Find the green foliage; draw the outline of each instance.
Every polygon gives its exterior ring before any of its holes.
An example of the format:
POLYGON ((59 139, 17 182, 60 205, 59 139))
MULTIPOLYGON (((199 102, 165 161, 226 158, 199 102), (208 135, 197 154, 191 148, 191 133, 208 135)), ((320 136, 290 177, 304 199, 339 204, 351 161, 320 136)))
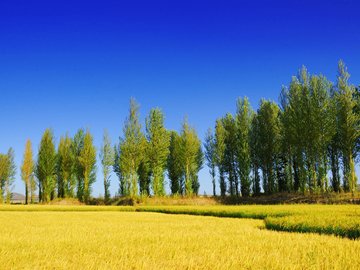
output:
POLYGON ((75 157, 71 147, 73 143, 72 139, 68 135, 60 138, 60 142, 58 148, 57 168, 58 184, 58 197, 63 198, 73 198, 75 194, 74 192, 76 183, 75 184, 75 179, 72 174, 75 160, 74 162, 75 157))
POLYGON ((237 139, 237 129, 236 122, 233 116, 229 112, 222 120, 225 131, 225 149, 223 163, 223 168, 228 177, 228 190, 231 196, 235 196, 233 195, 240 196, 239 189, 239 181, 238 172, 237 153, 238 145, 239 141, 237 139))
POLYGON ((359 136, 359 127, 360 115, 356 113, 355 109, 357 105, 357 101, 354 98, 355 90, 354 86, 349 85, 348 80, 350 76, 345 65, 342 61, 339 61, 338 70, 337 86, 336 99, 337 112, 338 120, 337 118, 339 137, 341 138, 340 143, 340 147, 342 158, 344 177, 344 190, 354 192, 356 191, 357 178, 355 174, 356 142, 357 143, 359 136))
POLYGON ((259 137, 258 149, 257 149, 259 157, 260 162, 260 166, 263 172, 263 188, 266 193, 273 193, 277 191, 275 172, 276 160, 279 149, 279 138, 280 134, 279 125, 279 107, 274 103, 270 101, 262 100, 260 104, 260 107, 257 112, 257 118, 259 137))
POLYGON ((110 193, 109 189, 110 185, 111 169, 111 167, 114 163, 115 158, 114 155, 114 150, 111 144, 110 138, 108 132, 104 131, 103 139, 103 143, 101 147, 99 157, 101 162, 103 174, 104 188, 104 198, 106 203, 110 198, 110 193))
POLYGON ((206 164, 209 168, 209 172, 212 178, 213 196, 216 196, 216 178, 215 180, 216 174, 216 142, 215 137, 211 129, 208 129, 207 133, 206 133, 204 145, 205 151, 206 164))
POLYGON ((33 202, 33 197, 32 195, 34 190, 33 189, 37 187, 33 185, 34 179, 33 175, 35 167, 35 163, 33 159, 32 145, 30 140, 27 140, 24 153, 23 162, 21 168, 21 177, 25 184, 25 204, 28 204, 29 198, 29 193, 31 194, 30 197, 31 202, 33 202))
MULTIPOLYGON (((189 195, 198 194, 200 188, 198 173, 202 167, 205 158, 211 176, 213 195, 216 196, 216 179, 218 170, 220 196, 249 196, 279 192, 325 193, 331 191, 339 192, 343 191, 355 193, 357 189, 357 180, 355 168, 360 148, 360 90, 349 83, 350 76, 344 63, 339 60, 337 81, 334 85, 322 75, 311 75, 304 66, 299 71, 297 76, 293 76, 288 87, 283 86, 280 97, 280 106, 274 102, 262 99, 256 114, 252 109, 246 97, 237 99, 237 110, 235 115, 229 113, 216 120, 214 132, 209 129, 204 140, 205 156, 202 150, 202 144, 195 130, 185 119, 180 133, 167 131, 164 124, 164 115, 159 108, 152 109, 146 119, 146 137, 143 133, 139 118, 139 105, 131 98, 129 114, 124 124, 122 137, 118 145, 113 148, 107 133, 104 134, 100 155, 106 202, 110 197, 109 188, 110 184, 111 166, 119 179, 119 196, 130 196, 132 201, 137 195, 147 196, 152 193, 156 196, 165 196, 165 172, 167 171, 172 194, 189 195)), ((53 133, 49 128, 44 133, 40 143, 36 166, 32 160, 31 142, 27 142, 21 172, 25 185, 26 203, 28 203, 29 191, 32 199, 38 183, 40 202, 47 202, 55 198, 74 197, 76 191, 77 199, 89 202, 92 184, 95 180, 96 152, 91 134, 80 128, 72 139, 68 135, 61 137, 56 154, 53 133)), ((0 200, 10 202, 12 185, 15 173, 14 153, 11 148, 8 153, 0 155, 0 200)))
POLYGON ((9 159, 7 155, 5 154, 1 154, 0 152, 0 203, 3 203, 4 199, 4 192, 9 173, 9 159))
POLYGON ((196 133, 195 129, 191 128, 188 123, 186 119, 185 120, 182 127, 180 143, 180 157, 181 163, 183 167, 184 177, 185 181, 184 186, 185 195, 192 195, 197 193, 198 189, 198 173, 202 166, 203 160, 203 156, 201 148, 201 143, 196 133))
POLYGON ((82 148, 78 159, 83 168, 84 189, 82 201, 86 202, 86 204, 89 200, 91 192, 91 187, 94 182, 95 182, 96 166, 96 149, 94 145, 93 144, 93 138, 89 131, 90 130, 87 130, 84 136, 84 143, 83 148, 82 148))
POLYGON ((48 202, 55 197, 56 179, 56 166, 57 160, 55 147, 54 142, 54 138, 52 130, 46 129, 42 137, 38 153, 38 157, 36 167, 36 175, 38 179, 39 183, 39 200, 43 202, 48 202))
POLYGON ((247 97, 243 99, 238 99, 237 106, 236 124, 237 130, 237 137, 236 135, 238 141, 237 146, 237 153, 236 153, 238 165, 238 173, 240 178, 241 188, 241 194, 244 196, 250 196, 251 179, 250 181, 251 163, 250 136, 251 125, 253 116, 253 111, 250 105, 249 101, 247 97))
POLYGON ((226 192, 225 170, 225 152, 226 146, 225 141, 226 135, 226 131, 224 127, 223 122, 220 118, 216 121, 215 132, 215 154, 216 164, 218 168, 219 172, 219 178, 220 192, 221 196, 225 196, 226 192))
POLYGON ((141 130, 141 125, 139 122, 139 112, 138 114, 139 107, 135 100, 131 98, 130 105, 129 115, 125 122, 124 129, 124 138, 120 140, 119 151, 119 162, 120 166, 121 174, 125 182, 125 190, 128 190, 131 197, 134 197, 138 195, 138 170, 141 162, 142 162, 144 154, 144 136, 141 130))
POLYGON ((74 164, 73 169, 72 176, 77 187, 77 199, 82 200, 84 196, 84 169, 79 159, 80 155, 83 150, 84 146, 85 130, 83 129, 79 129, 76 133, 73 138, 71 147, 72 155, 74 158, 74 164))
POLYGON ((260 152, 259 150, 261 146, 260 143, 260 136, 259 123, 258 118, 256 113, 255 112, 252 119, 251 126, 249 135, 250 153, 251 162, 252 174, 252 193, 256 196, 260 195, 261 190, 260 185, 260 175, 259 173, 261 161, 260 152))
POLYGON ((176 194, 183 194, 183 169, 181 161, 181 138, 177 132, 175 131, 171 131, 170 136, 169 153, 167 161, 167 166, 168 176, 170 181, 170 185, 171 193, 175 195, 176 194))
POLYGON ((6 203, 9 204, 10 204, 11 198, 11 192, 12 186, 15 180, 16 170, 15 157, 15 153, 13 148, 9 148, 8 153, 7 151, 8 163, 8 169, 7 178, 5 183, 6 199, 6 203))
POLYGON ((152 183, 152 188, 155 196, 161 196, 165 195, 165 185, 164 174, 166 167, 167 158, 169 154, 170 137, 168 132, 164 126, 164 116, 160 109, 156 108, 150 111, 149 115, 146 119, 146 128, 148 144, 146 150, 148 160, 152 183))

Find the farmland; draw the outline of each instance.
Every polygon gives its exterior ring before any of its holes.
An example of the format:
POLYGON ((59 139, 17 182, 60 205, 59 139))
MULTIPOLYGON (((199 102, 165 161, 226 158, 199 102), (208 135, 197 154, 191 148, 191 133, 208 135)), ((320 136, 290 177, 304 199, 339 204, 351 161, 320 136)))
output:
POLYGON ((32 205, 30 206, 0 206, 0 264, 3 269, 32 269, 36 268, 69 269, 163 269, 175 268, 184 269, 320 269, 356 269, 359 264, 360 241, 351 239, 354 234, 346 235, 355 228, 359 231, 360 209, 355 205, 341 205, 337 206, 321 205, 235 206, 147 206, 121 207, 32 205), (337 234, 344 237, 318 234, 337 234), (286 230, 290 232, 280 232, 275 230, 286 230), (332 226, 336 231, 328 230, 332 226), (295 233, 297 230, 305 233, 295 233))

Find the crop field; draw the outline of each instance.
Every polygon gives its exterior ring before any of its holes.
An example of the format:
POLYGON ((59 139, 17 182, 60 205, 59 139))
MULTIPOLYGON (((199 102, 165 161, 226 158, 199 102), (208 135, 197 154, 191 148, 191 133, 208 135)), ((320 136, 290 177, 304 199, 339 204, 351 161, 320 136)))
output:
POLYGON ((359 230, 360 216, 359 206, 353 205, 330 206, 326 205, 235 206, 145 206, 123 207, 71 206, 0 206, 0 269, 358 269, 360 264, 360 240, 354 240, 359 230))
POLYGON ((138 211, 142 211, 157 212, 171 214, 184 214, 223 217, 263 219, 267 229, 292 232, 310 232, 322 234, 330 234, 355 239, 360 238, 360 206, 356 205, 307 205, 255 205, 233 206, 222 206, 218 205, 214 206, 143 206, 136 209, 138 211))

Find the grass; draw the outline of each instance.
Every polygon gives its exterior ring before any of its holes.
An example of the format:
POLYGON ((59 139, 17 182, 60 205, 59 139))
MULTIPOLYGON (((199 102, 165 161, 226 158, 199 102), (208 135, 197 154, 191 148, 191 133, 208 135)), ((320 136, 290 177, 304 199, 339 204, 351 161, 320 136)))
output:
MULTIPOLYGON (((202 196, 187 197, 174 195, 161 197, 152 197, 144 196, 133 199, 125 197, 118 198, 114 198, 109 202, 114 205, 151 205, 155 206, 164 205, 209 205, 271 205, 294 204, 360 204, 360 192, 355 194, 349 193, 336 193, 312 194, 292 193, 284 192, 270 195, 265 195, 250 197, 244 197, 228 196, 224 197, 202 196)), ((104 205, 105 203, 103 199, 92 198, 91 204, 98 205, 104 205)))
POLYGON ((337 236, 346 237, 352 239, 356 239, 360 238, 360 215, 343 215, 327 213, 320 213, 316 215, 311 214, 301 215, 295 215, 278 218, 274 218, 270 217, 265 219, 265 225, 267 229, 282 231, 310 233, 329 234, 333 234, 337 236))
MULTIPOLYGON (((357 269, 360 264, 360 241, 315 234, 302 234, 277 232, 264 229, 263 220, 237 219, 193 216, 187 215, 163 215, 158 213, 140 212, 121 212, 112 207, 110 212, 100 208, 99 212, 87 211, 94 208, 85 207, 86 211, 82 211, 75 207, 61 206, 66 211, 59 211, 58 207, 37 206, 37 210, 45 207, 46 211, 19 211, 27 207, 17 208, 18 211, 9 211, 7 207, 1 207, 0 218, 0 264, 2 269, 357 269)), ((261 207, 248 210, 260 214, 267 209, 261 207)), ((289 209, 280 207, 272 210, 275 214, 289 209)), ((305 206, 295 211, 301 212, 305 206)), ((228 211, 237 211, 235 207, 228 211)))
POLYGON ((136 210, 140 212, 154 212, 170 214, 185 214, 190 215, 209 216, 222 217, 241 218, 264 219, 270 216, 275 217, 279 217, 286 216, 291 214, 291 212, 288 208, 284 207, 266 205, 258 206, 253 205, 241 206, 232 206, 214 205, 212 206, 137 206, 136 210))

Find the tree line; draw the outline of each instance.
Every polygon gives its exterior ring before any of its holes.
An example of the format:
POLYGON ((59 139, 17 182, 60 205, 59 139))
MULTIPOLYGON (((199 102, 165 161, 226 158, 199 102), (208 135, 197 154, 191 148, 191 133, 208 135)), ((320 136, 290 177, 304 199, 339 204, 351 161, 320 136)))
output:
POLYGON ((305 67, 301 68, 297 76, 293 77, 289 85, 282 88, 279 104, 269 100, 262 99, 256 112, 252 109, 247 98, 240 98, 237 102, 237 111, 235 115, 229 113, 216 120, 215 128, 207 133, 204 146, 206 159, 212 179, 213 195, 216 195, 216 178, 219 178, 220 195, 224 196, 228 194, 235 196, 259 195, 260 193, 271 194, 278 192, 322 192, 335 191, 355 192, 357 188, 357 179, 355 171, 356 158, 360 148, 359 132, 360 114, 360 90, 348 82, 350 76, 343 62, 339 60, 337 81, 335 85, 322 75, 310 75, 305 67))
MULTIPOLYGON (((236 114, 228 113, 216 120, 214 128, 207 131, 203 146, 194 128, 190 126, 185 117, 180 132, 167 130, 164 125, 164 113, 158 108, 151 109, 145 121, 144 131, 139 119, 139 106, 135 100, 131 98, 129 113, 123 127, 123 135, 114 146, 107 132, 104 132, 103 141, 99 154, 102 169, 105 201, 110 199, 110 177, 113 171, 119 179, 119 195, 134 197, 140 195, 164 196, 167 183, 172 194, 187 195, 197 195, 200 188, 198 174, 205 160, 211 176, 213 195, 229 196, 254 196, 279 192, 355 192, 357 188, 355 165, 360 146, 359 126, 360 122, 360 89, 349 83, 349 74, 343 62, 339 61, 337 79, 335 84, 322 75, 311 75, 304 66, 287 86, 283 86, 278 103, 268 100, 262 99, 257 110, 253 110, 247 98, 238 98, 236 114)), ((41 139, 36 160, 34 158, 31 141, 27 140, 21 169, 21 176, 25 184, 26 203, 34 202, 37 191, 39 202, 47 202, 57 198, 76 198, 84 202, 89 202, 92 186, 96 179, 96 162, 97 152, 93 142, 93 137, 89 130, 79 129, 72 138, 68 135, 62 136, 57 147, 52 129, 46 129, 41 139)), ((0 154, 0 202, 10 202, 12 185, 15 177, 14 151, 11 147, 6 154, 0 154)))
MULTIPOLYGON (((134 99, 131 99, 129 113, 123 128, 123 135, 117 144, 112 145, 108 132, 104 132, 102 145, 99 152, 99 159, 102 167, 105 203, 110 199, 110 173, 115 172, 119 180, 119 195, 134 197, 140 195, 146 195, 162 196, 166 194, 166 172, 167 172, 172 194, 187 195, 199 194, 199 184, 198 173, 202 167, 204 159, 200 140, 194 128, 189 125, 187 119, 183 121, 181 132, 167 130, 164 125, 164 115, 159 108, 152 109, 146 118, 144 134, 139 118, 139 106, 134 99)), ((89 202, 93 183, 96 181, 96 160, 97 152, 93 142, 93 137, 89 130, 79 129, 72 138, 67 134, 61 137, 57 147, 52 129, 46 129, 41 138, 36 160, 34 158, 31 141, 27 139, 21 167, 21 176, 25 186, 25 203, 33 203, 37 192, 39 202, 48 202, 56 198, 76 198, 85 203, 89 202)), ((11 194, 10 188, 15 176, 14 152, 11 148, 7 155, 0 155, 1 200, 4 196, 3 187, 5 187, 7 202, 10 202, 11 194)))

